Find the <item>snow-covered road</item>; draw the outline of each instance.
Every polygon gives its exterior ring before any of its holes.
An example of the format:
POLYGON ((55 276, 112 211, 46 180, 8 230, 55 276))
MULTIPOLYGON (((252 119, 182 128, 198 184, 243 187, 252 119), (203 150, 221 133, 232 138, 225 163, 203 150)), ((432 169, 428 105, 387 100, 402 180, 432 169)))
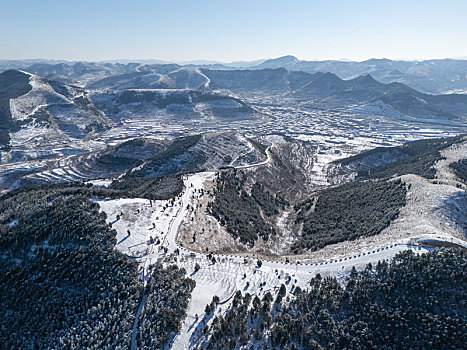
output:
POLYGON ((264 161, 252 164, 248 164, 234 167, 237 169, 244 169, 256 167, 265 165, 269 163, 271 163, 270 162, 272 158, 268 147, 265 151, 267 157, 264 161))

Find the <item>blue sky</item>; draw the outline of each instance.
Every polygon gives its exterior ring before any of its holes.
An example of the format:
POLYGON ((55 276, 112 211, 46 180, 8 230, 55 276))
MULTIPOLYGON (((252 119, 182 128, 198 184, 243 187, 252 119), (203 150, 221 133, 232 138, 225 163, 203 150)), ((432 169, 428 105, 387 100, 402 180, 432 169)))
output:
POLYGON ((362 60, 374 57, 417 59, 455 57, 467 57, 467 1, 453 0, 438 1, 360 0, 285 1, 241 0, 224 1, 198 0, 185 1, 179 0, 135 0, 131 1, 111 0, 52 1, 44 0, 0 0, 0 59, 44 58, 74 60, 151 59, 178 61, 202 59, 224 61, 247 60, 276 57, 291 54, 301 59, 343 59, 362 60))

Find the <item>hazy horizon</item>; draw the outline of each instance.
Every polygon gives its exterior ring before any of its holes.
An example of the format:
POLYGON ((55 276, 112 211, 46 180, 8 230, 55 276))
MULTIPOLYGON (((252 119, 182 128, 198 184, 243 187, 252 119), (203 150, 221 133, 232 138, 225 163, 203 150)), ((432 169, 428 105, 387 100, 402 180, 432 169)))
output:
POLYGON ((0 16, 0 60, 35 58, 74 61, 146 60, 153 59, 174 62, 205 60, 220 62, 247 61, 272 58, 290 54, 304 60, 343 60, 362 61, 372 58, 415 60, 467 57, 467 22, 464 17, 467 12, 467 2, 451 0, 440 3, 436 1, 396 1, 376 3, 364 0, 350 2, 330 1, 295 1, 291 3, 259 0, 254 2, 241 0, 234 3, 225 1, 175 1, 167 2, 143 0, 131 3, 123 0, 94 2, 87 0, 75 3, 52 0, 46 3, 27 0, 21 1, 3 1, 0 16))
POLYGON ((467 60, 467 57, 447 57, 414 59, 408 58, 399 58, 377 57, 370 57, 360 60, 353 60, 345 58, 337 59, 333 58, 323 59, 304 59, 292 54, 286 54, 276 57, 266 57, 247 60, 221 61, 201 58, 181 61, 171 60, 165 60, 157 58, 114 58, 99 60, 89 60, 67 59, 36 57, 20 58, 0 58, 0 61, 47 61, 72 63, 81 62, 98 63, 103 62, 128 63, 149 62, 151 61, 164 63, 187 64, 231 64, 244 62, 245 63, 259 62, 269 60, 276 59, 287 56, 293 56, 302 61, 329 61, 352 62, 364 62, 373 59, 382 60, 386 59, 394 61, 406 61, 411 62, 437 60, 467 60))

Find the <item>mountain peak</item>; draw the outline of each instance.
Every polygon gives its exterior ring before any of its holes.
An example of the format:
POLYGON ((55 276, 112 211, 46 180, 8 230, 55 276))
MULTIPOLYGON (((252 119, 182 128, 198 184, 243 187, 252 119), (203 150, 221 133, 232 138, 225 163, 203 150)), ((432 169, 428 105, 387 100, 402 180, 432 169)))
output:
POLYGON ((372 86, 376 85, 378 86, 382 84, 376 80, 369 74, 364 74, 353 79, 349 80, 349 82, 363 84, 366 86, 372 86))
POLYGON ((289 55, 285 55, 287 56, 282 56, 277 58, 269 59, 263 62, 261 65, 286 65, 293 64, 299 62, 298 58, 294 57, 296 56, 289 55))
POLYGON ((327 82, 340 83, 344 81, 335 74, 330 72, 324 72, 326 73, 319 74, 315 80, 314 81, 327 82))
POLYGON ((391 62, 391 60, 386 58, 373 58, 360 62, 363 63, 372 64, 383 63, 387 63, 391 62))

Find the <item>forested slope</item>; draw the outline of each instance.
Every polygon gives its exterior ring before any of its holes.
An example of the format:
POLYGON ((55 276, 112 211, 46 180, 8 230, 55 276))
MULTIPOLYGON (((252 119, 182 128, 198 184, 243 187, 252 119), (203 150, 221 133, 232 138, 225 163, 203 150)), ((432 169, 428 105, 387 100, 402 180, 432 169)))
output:
POLYGON ((360 178, 386 178, 398 175, 411 174, 416 174, 431 179, 435 178, 436 172, 434 164, 443 158, 440 151, 465 140, 466 134, 453 137, 429 139, 408 142, 401 146, 391 147, 380 147, 363 152, 351 157, 334 162, 357 172, 360 178))
POLYGON ((227 230, 234 238, 238 238, 242 242, 251 245, 260 237, 267 241, 271 235, 275 235, 276 231, 264 218, 278 214, 278 209, 282 209, 289 203, 280 196, 274 195, 270 192, 262 185, 258 183, 254 183, 251 190, 251 194, 248 194, 244 188, 248 177, 244 174, 235 170, 220 173, 217 179, 217 185, 214 191, 215 199, 208 204, 208 212, 215 217, 219 221, 221 225, 225 225, 227 230))
POLYGON ((303 224, 302 235, 292 248, 295 254, 305 249, 316 250, 327 245, 369 236, 377 235, 393 221, 398 216, 400 208, 406 204, 406 185, 399 180, 394 181, 378 180, 369 180, 353 182, 325 190, 308 200, 298 204, 293 208, 297 211, 296 223, 303 224))
POLYGON ((465 183, 467 183, 467 158, 463 159, 462 159, 457 162, 452 163, 449 165, 450 167, 459 178, 459 179, 465 183))
MULTIPOLYGON (((0 342, 5 349, 130 349, 132 330, 137 308, 142 299, 143 289, 139 278, 137 263, 115 250, 116 233, 105 220, 106 216, 99 211, 99 206, 91 201, 86 187, 67 187, 63 185, 49 186, 43 185, 8 193, 0 198, 0 342)), ((195 283, 185 277, 185 271, 172 266, 168 269, 156 266, 153 271, 146 294, 149 300, 165 306, 151 309, 145 308, 140 316, 142 320, 165 318, 166 324, 156 323, 143 329, 140 333, 153 344, 164 345, 169 339, 169 335, 177 332, 186 313, 186 307, 195 283), (151 281, 157 281, 155 289, 151 281), (171 286, 164 289, 159 286, 171 286)))

